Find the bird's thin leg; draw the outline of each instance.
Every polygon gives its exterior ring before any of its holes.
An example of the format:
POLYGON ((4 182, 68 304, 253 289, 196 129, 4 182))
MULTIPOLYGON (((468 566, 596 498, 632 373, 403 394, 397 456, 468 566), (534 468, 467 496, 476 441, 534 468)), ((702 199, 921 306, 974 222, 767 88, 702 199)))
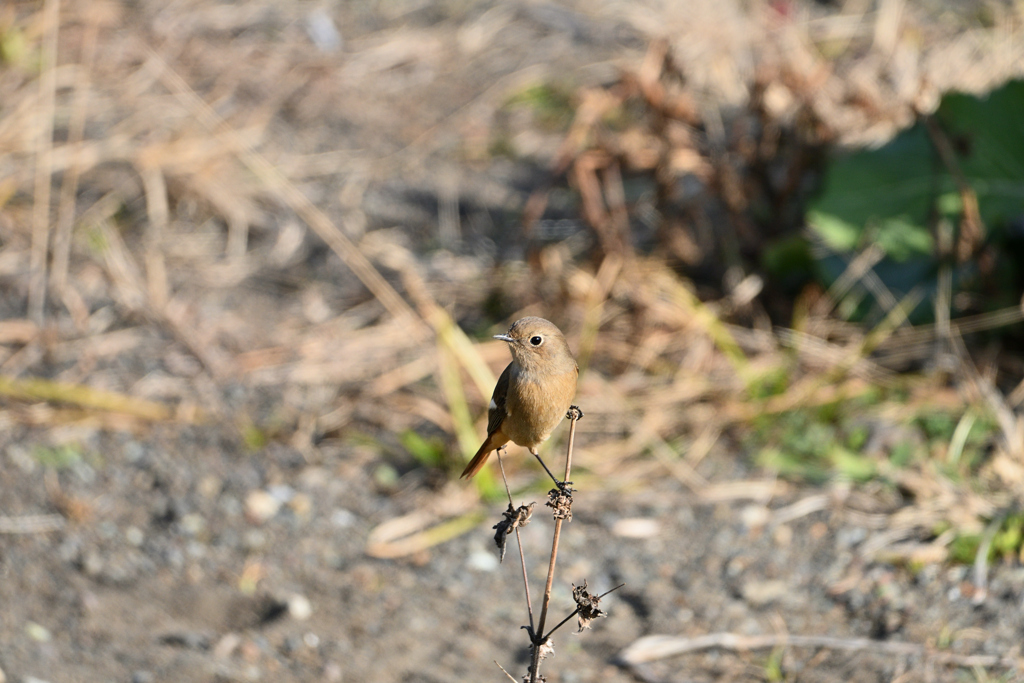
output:
POLYGON ((496 453, 503 480, 506 490, 508 496, 510 509, 513 507, 513 502, 510 490, 509 484, 508 484, 503 465, 502 455, 505 450, 504 444, 496 449, 496 453))
POLYGON ((557 479, 537 452, 530 450, 530 451, 538 461, 556 485, 559 490, 566 493, 566 488, 573 482, 569 481, 561 481, 557 479))

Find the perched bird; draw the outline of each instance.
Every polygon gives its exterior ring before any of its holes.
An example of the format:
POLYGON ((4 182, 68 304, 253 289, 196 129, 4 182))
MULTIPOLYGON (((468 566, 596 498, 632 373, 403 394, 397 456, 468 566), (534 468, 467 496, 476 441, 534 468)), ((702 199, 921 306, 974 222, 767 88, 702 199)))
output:
POLYGON ((550 434, 566 414, 575 395, 579 368, 561 331, 552 323, 540 317, 524 317, 513 324, 506 334, 494 337, 508 343, 513 359, 500 376, 489 404, 487 438, 462 473, 461 477, 472 477, 482 468, 490 454, 510 441, 527 449, 540 460, 537 448, 550 434))

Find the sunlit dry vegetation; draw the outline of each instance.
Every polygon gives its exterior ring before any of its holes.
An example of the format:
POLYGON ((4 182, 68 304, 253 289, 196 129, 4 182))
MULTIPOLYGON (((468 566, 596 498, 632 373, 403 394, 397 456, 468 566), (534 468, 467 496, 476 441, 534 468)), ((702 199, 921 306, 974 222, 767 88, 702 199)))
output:
MULTIPOLYGON (((282 442, 317 464, 343 453, 349 466, 369 468, 380 493, 405 493, 404 513, 369 532, 365 552, 377 558, 408 557, 476 528, 505 489, 486 471, 469 489, 451 481, 480 442, 488 397, 508 351, 490 336, 521 315, 543 315, 565 330, 582 368, 574 480, 583 490, 636 491, 655 479, 674 477, 700 502, 751 501, 763 506, 761 525, 789 522, 827 508, 877 532, 864 554, 897 563, 1021 561, 1024 442, 1021 281, 985 209, 989 201, 958 161, 958 142, 934 115, 947 90, 984 94, 1024 74, 1020 4, 979 4, 981 16, 929 15, 907 3, 884 0, 874 9, 815 15, 798 3, 777 3, 723 18, 718 2, 657 22, 642 10, 623 10, 634 57, 592 65, 587 79, 524 62, 464 81, 443 78, 466 56, 482 59, 520 15, 496 6, 451 31, 453 46, 415 25, 358 32, 342 44, 319 13, 296 3, 144 3, 46 1, 5 3, 0 16, 0 425, 52 435, 34 457, 49 470, 61 469, 85 434, 101 430, 141 433, 153 426, 222 423, 253 453, 282 442), (826 188, 832 155, 848 147, 880 146, 917 122, 947 184, 945 214, 919 229, 834 238, 828 218, 807 222, 807 209, 826 188), (906 253, 934 259, 927 277, 903 287, 884 274, 906 253), (496 163, 532 169, 521 199, 482 177, 496 163), (427 219, 391 202, 383 189, 398 179, 424 194, 427 219)), ((53 476, 49 496, 66 520, 86 521, 90 503, 63 498, 53 476)), ((544 486, 523 458, 512 465, 519 487, 544 486)), ((372 21, 349 9, 353 25, 372 21)))

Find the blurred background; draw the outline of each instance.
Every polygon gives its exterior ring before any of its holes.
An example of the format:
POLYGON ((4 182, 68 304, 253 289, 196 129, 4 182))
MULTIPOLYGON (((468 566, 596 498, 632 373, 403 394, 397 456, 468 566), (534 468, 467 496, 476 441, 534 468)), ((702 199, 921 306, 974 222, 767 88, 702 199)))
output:
MULTIPOLYGON (((557 620, 572 612, 571 582, 599 592, 626 583, 602 603, 609 615, 575 636, 575 621, 558 633, 543 671, 555 681, 1020 680, 1024 664, 1024 325, 1024 5, 1018 0, 642 1, 6 0, 0 21, 0 681, 499 681, 526 671, 527 617, 516 551, 499 564, 491 531, 508 499, 493 469, 468 482, 455 479, 484 436, 486 405, 509 351, 492 337, 521 315, 543 315, 564 330, 581 366, 573 520, 564 530, 552 611, 557 620)), ((532 459, 513 447, 506 465, 515 502, 544 502, 550 482, 532 459)), ((542 590, 552 524, 541 504, 522 537, 534 597, 542 590)), ((564 425, 541 452, 554 465, 565 451, 564 425)))

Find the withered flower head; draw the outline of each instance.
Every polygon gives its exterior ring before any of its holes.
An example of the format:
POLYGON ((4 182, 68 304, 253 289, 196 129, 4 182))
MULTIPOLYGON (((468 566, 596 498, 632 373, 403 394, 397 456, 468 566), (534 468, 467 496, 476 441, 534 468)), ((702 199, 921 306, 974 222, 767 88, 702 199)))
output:
POLYGON ((572 520, 572 495, 573 489, 567 487, 557 489, 553 489, 549 491, 549 501, 545 504, 553 509, 553 518, 556 519, 572 520))
POLYGON ((598 608, 602 596, 589 594, 587 583, 585 579, 582 586, 573 586, 572 596, 578 607, 578 614, 579 632, 589 628, 592 621, 600 617, 607 616, 605 612, 598 608))
POLYGON ((503 561, 506 549, 506 540, 508 536, 516 528, 523 527, 529 523, 535 503, 520 506, 519 508, 513 509, 510 502, 508 508, 503 514, 503 520, 493 527, 496 531, 494 539, 500 553, 499 562, 503 561))

